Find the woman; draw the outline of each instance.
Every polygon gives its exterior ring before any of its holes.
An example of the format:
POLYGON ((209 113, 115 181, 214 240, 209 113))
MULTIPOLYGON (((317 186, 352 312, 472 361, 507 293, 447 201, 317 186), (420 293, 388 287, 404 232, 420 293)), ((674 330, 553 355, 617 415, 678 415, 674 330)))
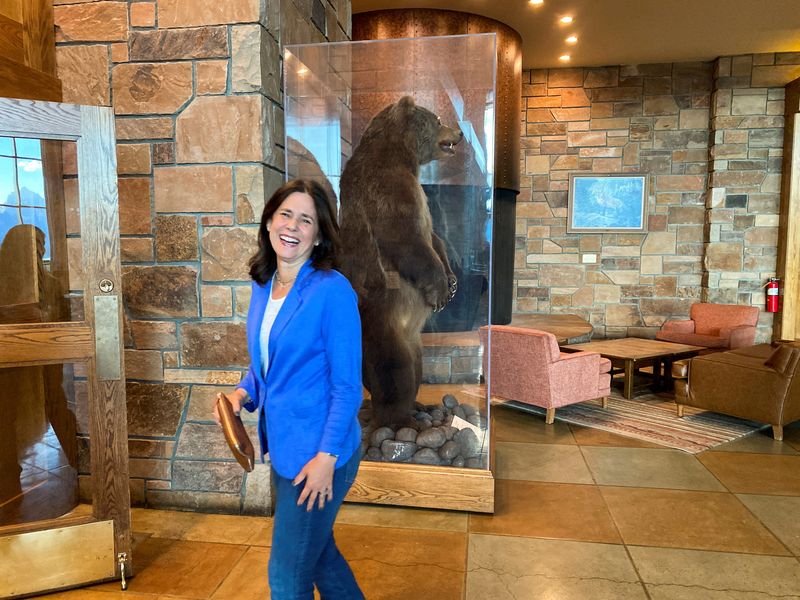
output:
POLYGON ((251 259, 252 294, 247 321, 248 348, 251 359, 249 371, 229 398, 237 414, 242 408, 259 413, 259 438, 263 454, 269 450, 276 493, 273 539, 268 571, 272 599, 312 599, 314 584, 324 599, 364 599, 349 566, 335 545, 332 528, 340 506, 355 477, 360 459, 360 427, 356 417, 362 401, 361 372, 361 333, 356 294, 344 276, 332 269, 338 242, 338 228, 329 196, 318 183, 308 180, 292 180, 276 191, 265 206, 260 223, 258 252, 251 259))

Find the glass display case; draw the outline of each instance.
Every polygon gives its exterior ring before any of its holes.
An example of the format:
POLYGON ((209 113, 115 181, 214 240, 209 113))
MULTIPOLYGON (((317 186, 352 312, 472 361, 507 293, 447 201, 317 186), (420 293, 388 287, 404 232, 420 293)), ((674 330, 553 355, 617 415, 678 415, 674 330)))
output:
POLYGON ((483 354, 477 329, 489 322, 495 119, 496 35, 484 34, 287 46, 284 51, 286 176, 314 178, 325 183, 337 205, 342 241, 340 268, 358 293, 363 333, 365 401, 361 411, 364 460, 349 500, 491 512, 493 505, 488 397, 482 376, 483 354))

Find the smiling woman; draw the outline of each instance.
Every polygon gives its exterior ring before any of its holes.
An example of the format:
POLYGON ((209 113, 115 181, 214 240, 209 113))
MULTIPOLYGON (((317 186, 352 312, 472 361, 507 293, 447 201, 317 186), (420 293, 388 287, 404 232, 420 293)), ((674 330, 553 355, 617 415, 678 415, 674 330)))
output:
POLYGON ((10 229, 17 224, 33 224, 45 233, 45 249, 44 260, 50 260, 50 249, 46 208, 46 195, 42 165, 41 142, 35 139, 0 137, 0 242, 10 229))

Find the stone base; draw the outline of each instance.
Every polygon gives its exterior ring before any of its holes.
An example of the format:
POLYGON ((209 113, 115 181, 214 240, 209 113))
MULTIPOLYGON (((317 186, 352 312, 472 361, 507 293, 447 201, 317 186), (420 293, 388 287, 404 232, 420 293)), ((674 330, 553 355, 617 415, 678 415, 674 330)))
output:
POLYGON ((416 412, 409 416, 408 422, 402 426, 374 426, 369 424, 372 414, 369 399, 365 401, 359 417, 364 424, 362 434, 362 452, 365 461, 401 463, 488 469, 487 422, 486 414, 470 404, 460 404, 453 394, 445 394, 441 403, 428 405, 416 403, 416 412))

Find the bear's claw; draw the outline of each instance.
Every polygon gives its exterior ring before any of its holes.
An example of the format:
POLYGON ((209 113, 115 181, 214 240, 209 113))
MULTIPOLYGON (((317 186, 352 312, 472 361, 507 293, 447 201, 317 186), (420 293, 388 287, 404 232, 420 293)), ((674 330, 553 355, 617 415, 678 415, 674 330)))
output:
POLYGON ((448 278, 449 288, 449 293, 447 301, 451 301, 454 297, 457 291, 458 287, 458 281, 455 275, 451 274, 448 278))

